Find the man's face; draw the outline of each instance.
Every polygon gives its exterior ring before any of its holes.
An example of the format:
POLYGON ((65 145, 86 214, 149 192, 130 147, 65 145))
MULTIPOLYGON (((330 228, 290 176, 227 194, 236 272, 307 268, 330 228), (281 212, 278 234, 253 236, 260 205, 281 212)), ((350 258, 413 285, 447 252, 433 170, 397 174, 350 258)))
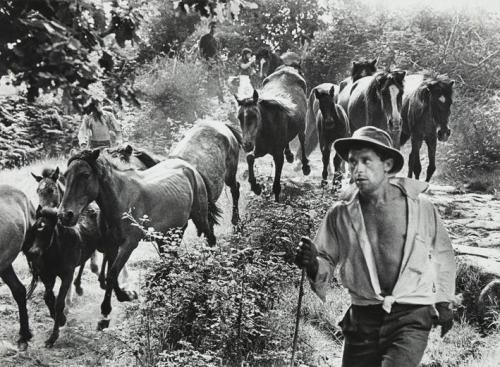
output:
POLYGON ((393 159, 388 159, 383 162, 373 149, 369 148, 361 148, 363 149, 349 150, 348 161, 351 176, 361 193, 369 193, 373 192, 382 185, 393 165, 393 159))

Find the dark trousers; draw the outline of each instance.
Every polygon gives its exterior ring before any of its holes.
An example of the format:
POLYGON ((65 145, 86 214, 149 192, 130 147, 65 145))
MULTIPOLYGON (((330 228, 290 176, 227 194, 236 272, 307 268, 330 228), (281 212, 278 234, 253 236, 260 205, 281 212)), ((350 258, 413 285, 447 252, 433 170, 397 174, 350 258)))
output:
POLYGON ((394 304, 391 313, 387 314, 380 305, 372 306, 351 306, 340 323, 345 338, 342 367, 415 367, 419 365, 427 344, 429 333, 433 325, 435 315, 433 311, 433 306, 423 305, 412 305, 394 304))

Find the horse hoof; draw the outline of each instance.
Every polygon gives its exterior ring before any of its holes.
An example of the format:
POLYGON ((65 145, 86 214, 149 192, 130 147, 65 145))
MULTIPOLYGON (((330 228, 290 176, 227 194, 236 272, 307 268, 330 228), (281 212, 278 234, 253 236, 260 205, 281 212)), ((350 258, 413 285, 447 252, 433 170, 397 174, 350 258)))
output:
POLYGON ((100 287, 102 290, 106 290, 106 283, 103 279, 101 282, 101 280, 99 281, 100 287))
POLYGON ((285 157, 288 163, 293 163, 294 159, 294 157, 292 153, 288 154, 286 154, 285 157))
POLYGON ((328 181, 324 179, 322 179, 321 182, 321 187, 324 187, 328 185, 328 181))
POLYGON ((120 302, 128 302, 134 300, 136 300, 138 297, 137 292, 133 291, 126 291, 122 290, 121 292, 116 293, 117 299, 120 302))
POLYGON ((56 339, 52 340, 52 337, 48 339, 45 343, 45 347, 50 349, 51 348, 54 346, 55 340, 56 339))
POLYGON ((237 225, 239 221, 240 217, 239 219, 239 215, 233 215, 231 221, 232 225, 237 225))
POLYGON ((99 268, 97 264, 95 264, 91 263, 90 266, 91 272, 95 274, 99 274, 99 268))
POLYGON ((97 325, 97 331, 101 331, 109 327, 110 321, 111 320, 106 320, 102 319, 104 320, 100 320, 97 325))
POLYGON ((302 170, 303 174, 306 176, 310 174, 311 170, 309 165, 303 165, 302 170))
POLYGON ((83 288, 82 290, 81 286, 77 286, 79 287, 75 287, 76 292, 78 296, 82 296, 83 294, 83 288))
POLYGON ((262 193, 262 189, 260 185, 258 184, 254 184, 256 185, 252 185, 252 190, 256 195, 260 195, 262 193))
POLYGON ((26 341, 18 341, 17 346, 18 344, 18 350, 21 352, 26 351, 28 347, 28 342, 26 341))

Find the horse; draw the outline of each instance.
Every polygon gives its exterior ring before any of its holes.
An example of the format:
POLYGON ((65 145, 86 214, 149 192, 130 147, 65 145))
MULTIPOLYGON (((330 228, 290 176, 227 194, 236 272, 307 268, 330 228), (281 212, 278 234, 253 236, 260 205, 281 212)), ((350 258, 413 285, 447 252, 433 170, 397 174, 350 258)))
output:
POLYGON ((411 138, 412 149, 408 161, 408 178, 414 175, 417 180, 420 176, 421 166, 419 153, 423 140, 427 143, 429 162, 427 169, 426 181, 429 182, 436 168, 435 164, 435 160, 437 140, 446 142, 451 132, 448 126, 448 122, 451 110, 454 80, 442 75, 431 75, 416 74, 405 77, 405 90, 402 107, 402 129, 400 139, 400 145, 403 145, 411 138))
POLYGON ((259 73, 261 78, 265 78, 273 73, 277 67, 283 64, 283 62, 279 55, 273 52, 268 48, 260 48, 255 55, 256 57, 256 64, 259 65, 259 73))
POLYGON ((285 155, 289 163, 293 163, 293 156, 288 143, 298 135, 302 153, 301 157, 303 174, 307 176, 310 172, 310 167, 304 150, 305 128, 305 117, 307 106, 307 101, 305 92, 306 83, 297 70, 291 67, 285 67, 269 76, 264 82, 260 95, 255 89, 252 98, 239 99, 235 96, 239 106, 238 115, 243 134, 243 148, 247 155, 247 159, 251 189, 258 196, 261 192, 261 186, 257 184, 254 173, 254 160, 267 154, 272 155, 275 165, 275 174, 273 186, 273 192, 278 202, 281 189, 280 180, 285 155))
MULTIPOLYGON (((63 177, 60 175, 59 166, 54 169, 48 168, 43 168, 41 176, 35 174, 32 171, 31 174, 38 183, 36 191, 39 199, 39 205, 42 207, 47 207, 58 208, 64 193, 64 185, 62 181, 63 177)), ((77 276, 74 282, 75 289, 78 295, 83 295, 83 290, 81 286, 81 280, 85 264, 83 264, 80 268, 77 276)), ((99 274, 99 268, 97 262, 97 252, 94 252, 90 258, 91 262, 90 266, 92 273, 99 274)), ((88 220, 92 221, 94 217, 92 213, 92 218, 86 218, 82 215, 82 219, 88 221, 88 220)), ((85 211, 85 215, 88 215, 94 211, 85 211)), ((69 299, 71 299, 71 287, 68 294, 69 295, 69 299)), ((95 207, 92 209, 95 211, 95 207)))
MULTIPOLYGON (((27 295, 26 288, 19 280, 12 266, 12 264, 22 249, 30 245, 33 238, 33 232, 32 227, 35 220, 35 208, 27 196, 21 191, 9 185, 0 185, 0 276, 9 288, 18 306, 20 327, 19 338, 17 342, 19 350, 27 350, 28 342, 32 337, 30 329, 26 303, 27 295)), ((32 293, 31 289, 28 294, 32 293)))
MULTIPOLYGON (((305 153, 308 157, 319 143, 322 156, 323 167, 322 174, 322 185, 326 185, 332 143, 337 139, 350 136, 349 122, 346 113, 342 107, 334 102, 339 90, 339 86, 331 83, 323 83, 313 88, 310 93, 308 100, 306 120, 305 141, 305 153)), ((340 169, 342 160, 338 154, 335 154, 333 161, 335 170, 334 175, 333 184, 340 182, 342 175, 340 169)))
POLYGON ((113 289, 119 301, 128 301, 137 298, 137 294, 118 287, 117 276, 146 232, 134 222, 147 215, 149 220, 148 225, 163 233, 172 228, 179 227, 185 228, 189 219, 192 219, 198 230, 198 235, 205 234, 210 246, 215 245, 216 238, 209 225, 209 210, 207 193, 203 178, 192 165, 182 159, 167 159, 144 171, 130 170, 120 171, 105 154, 100 155, 100 149, 92 150, 84 150, 70 157, 65 175, 67 185, 58 213, 59 219, 63 225, 72 226, 76 224, 83 209, 92 201, 96 201, 107 226, 107 231, 112 239, 113 248, 107 250, 106 255, 111 265, 107 272, 105 296, 101 305, 102 318, 98 324, 99 331, 109 326, 109 315, 111 311, 111 296, 113 289))
MULTIPOLYGON (((341 81, 339 85, 339 93, 343 91, 345 87, 355 82, 363 77, 370 76, 377 72, 377 68, 376 66, 378 59, 376 58, 370 61, 352 61, 351 76, 341 81)), ((344 107, 347 108, 347 106, 344 107)))
POLYGON ((51 335, 45 342, 46 347, 52 347, 59 336, 59 327, 65 325, 66 319, 64 312, 65 300, 70 289, 75 269, 78 265, 82 269, 86 261, 95 250, 95 246, 89 245, 95 243, 95 232, 93 226, 86 221, 80 221, 73 227, 66 227, 58 223, 57 208, 38 206, 36 213, 36 218, 33 228, 34 238, 31 246, 23 250, 30 265, 35 283, 41 279, 45 287, 44 299, 54 323, 51 335), (61 279, 59 291, 56 299, 53 292, 53 288, 57 277, 61 279))
POLYGON ((364 77, 358 80, 349 88, 350 92, 348 104, 346 112, 349 120, 351 133, 364 126, 369 125, 383 129, 392 135, 399 134, 400 129, 402 97, 404 90, 404 79, 407 72, 395 70, 396 71, 382 71, 370 76, 364 77))
MULTIPOLYGON (((242 144, 242 137, 239 128, 225 122, 205 120, 198 123, 187 132, 185 136, 172 150, 169 156, 171 158, 180 158, 188 162, 198 170, 205 183, 208 197, 209 213, 218 213, 219 209, 217 208, 216 203, 220 196, 224 187, 224 183, 230 188, 233 202, 232 215, 231 224, 236 225, 239 220, 238 202, 240 194, 239 191, 240 185, 236 178, 239 158, 239 150, 242 144)), ((209 219, 212 227, 216 222, 216 218, 211 216, 209 219)))
POLYGON ((164 159, 156 156, 144 150, 133 147, 129 144, 123 144, 119 146, 106 149, 106 153, 110 155, 114 159, 113 162, 118 166, 124 170, 134 168, 140 170, 144 170, 152 167, 164 159))

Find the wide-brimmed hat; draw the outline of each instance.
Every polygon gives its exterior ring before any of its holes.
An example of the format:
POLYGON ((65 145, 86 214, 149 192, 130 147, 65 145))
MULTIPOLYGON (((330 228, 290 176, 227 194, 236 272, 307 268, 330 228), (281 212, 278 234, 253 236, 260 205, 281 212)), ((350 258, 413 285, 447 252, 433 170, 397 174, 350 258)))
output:
POLYGON ((371 126, 365 126, 355 131, 352 137, 337 139, 333 145, 336 152, 340 155, 343 160, 348 161, 348 154, 353 145, 360 146, 358 145, 365 146, 369 148, 374 148, 379 151, 384 151, 389 158, 393 158, 394 162, 393 166, 389 173, 395 173, 400 171, 403 167, 404 163, 404 159, 402 155, 398 150, 393 148, 393 143, 389 134, 384 130, 371 126))
POLYGON ((252 50, 249 48, 243 48, 241 52, 241 55, 245 55, 243 54, 248 53, 252 54, 252 50))

